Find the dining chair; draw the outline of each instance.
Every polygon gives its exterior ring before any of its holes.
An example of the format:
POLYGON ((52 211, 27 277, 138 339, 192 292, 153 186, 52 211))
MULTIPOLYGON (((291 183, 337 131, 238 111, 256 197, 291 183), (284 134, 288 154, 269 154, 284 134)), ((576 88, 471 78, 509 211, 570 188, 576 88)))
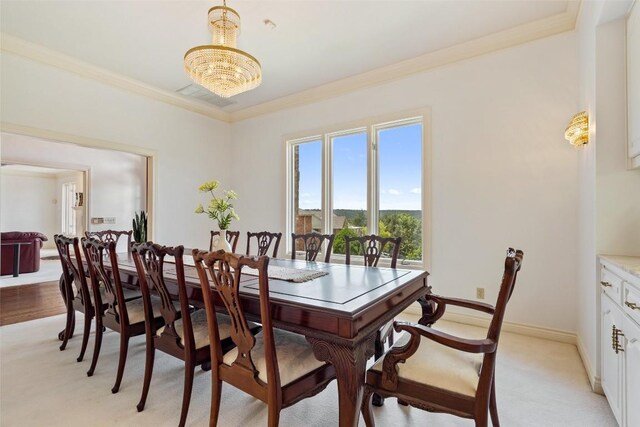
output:
POLYGON ((324 262, 330 262, 331 255, 335 234, 322 234, 315 232, 304 234, 298 234, 292 233, 292 250, 291 259, 296 260, 296 254, 299 242, 300 244, 300 248, 305 254, 305 261, 315 261, 323 243, 326 241, 324 262))
MULTIPOLYGON (((359 236, 354 237, 348 236, 345 237, 345 264, 350 266, 352 254, 358 255, 362 256, 364 265, 368 267, 377 267, 380 259, 383 255, 390 254, 389 260, 390 264, 390 268, 396 268, 401 241, 401 237, 383 237, 373 234, 369 235, 359 236)), ((388 345, 392 347, 394 339, 393 322, 389 322, 377 331, 374 343, 374 356, 376 360, 383 355, 385 344, 388 340, 388 345)), ((383 402, 383 398, 376 394, 373 400, 374 406, 382 406, 383 402)))
POLYGON ((210 426, 217 426, 221 402, 222 383, 225 382, 268 404, 268 425, 274 427, 279 424, 280 411, 304 398, 313 396, 323 390, 335 376, 334 366, 316 359, 312 349, 304 336, 273 328, 269 297, 268 256, 250 257, 220 251, 205 253, 194 252, 203 295, 210 295, 204 298, 209 321, 212 369, 212 384, 210 426), (262 326, 261 331, 252 329, 242 308, 240 290, 242 268, 255 269, 258 275, 260 315, 262 326), (220 326, 217 322, 212 287, 232 319, 231 338, 236 347, 224 354, 219 344, 220 326))
MULTIPOLYGON (((95 343, 91 366, 86 375, 92 376, 96 368, 100 352, 104 326, 120 334, 120 345, 118 366, 115 383, 111 391, 117 394, 121 383, 125 367, 128 350, 129 338, 145 334, 145 316, 142 296, 140 292, 123 287, 118 262, 116 244, 114 240, 104 243, 92 238, 82 238, 82 245, 86 261, 89 267, 90 278, 92 283, 101 283, 100 287, 94 286, 93 291, 95 306, 100 308, 96 314, 96 324, 95 343), (104 266, 106 257, 108 255, 109 269, 104 266)), ((159 298, 152 296, 151 301, 155 313, 159 313, 161 303, 159 298)), ((162 315, 157 315, 154 319, 156 328, 162 327, 163 322, 162 315)))
POLYGON ((376 267, 381 257, 390 260, 390 268, 396 268, 397 261, 401 242, 401 237, 383 237, 372 234, 357 237, 347 236, 345 238, 346 251, 345 252, 346 257, 345 262, 348 266, 351 262, 351 258, 352 254, 359 255, 363 257, 364 266, 376 267))
POLYGON ((83 266, 78 237, 71 238, 60 235, 54 235, 54 240, 60 259, 62 266, 62 282, 63 292, 67 309, 66 323, 65 328, 62 334, 62 343, 59 350, 64 350, 69 340, 73 335, 75 328, 75 310, 84 314, 84 324, 83 335, 80 353, 77 359, 78 363, 82 361, 87 347, 91 327, 91 323, 95 315, 94 305, 92 300, 93 296, 83 266))
POLYGON ((261 232, 247 232, 247 244, 246 255, 251 255, 250 249, 251 245, 251 242, 254 237, 257 242, 257 253, 254 255, 261 256, 266 255, 273 241, 275 245, 272 254, 273 257, 277 257, 278 249, 282 235, 283 234, 279 232, 275 233, 265 231, 261 232))
POLYGON ((85 231, 85 238, 93 238, 98 240, 104 243, 115 242, 116 248, 121 238, 126 238, 127 242, 127 251, 130 252, 131 248, 132 230, 125 231, 125 230, 105 230, 101 231, 85 231))
MULTIPOLYGON (((240 232, 238 231, 228 231, 227 229, 226 236, 227 240, 230 244, 232 248, 232 252, 236 253, 236 248, 239 240, 240 232)), ((214 241, 214 237, 220 235, 220 231, 213 231, 213 229, 210 233, 211 235, 210 240, 209 251, 213 250, 214 241)))
POLYGON ((184 361, 185 365, 185 373, 182 405, 179 426, 185 426, 191 397, 195 367, 210 362, 209 337, 205 310, 192 310, 189 304, 186 286, 183 256, 184 250, 183 246, 169 247, 159 245, 152 242, 133 244, 132 252, 144 301, 146 348, 146 357, 143 387, 140 401, 137 406, 138 412, 144 409, 150 386, 156 349, 184 361), (156 329, 155 314, 152 302, 152 291, 161 299, 160 310, 164 325, 156 329), (166 274, 170 270, 175 279, 175 287, 167 285, 166 274))
POLYGON ((484 312, 492 315, 486 339, 472 339, 462 338, 424 325, 405 322, 394 322, 395 331, 407 331, 394 346, 367 371, 362 408, 363 417, 367 426, 374 426, 371 404, 371 395, 376 393, 386 397, 394 397, 406 404, 432 412, 443 412, 466 418, 474 419, 476 426, 487 427, 489 411, 493 427, 499 426, 495 389, 495 367, 498 344, 506 306, 514 289, 517 276, 522 264, 523 251, 508 248, 498 298, 495 306, 468 300, 432 295, 426 295, 427 299, 436 303, 436 310, 426 323, 431 324, 439 319, 445 312, 447 304, 484 312))

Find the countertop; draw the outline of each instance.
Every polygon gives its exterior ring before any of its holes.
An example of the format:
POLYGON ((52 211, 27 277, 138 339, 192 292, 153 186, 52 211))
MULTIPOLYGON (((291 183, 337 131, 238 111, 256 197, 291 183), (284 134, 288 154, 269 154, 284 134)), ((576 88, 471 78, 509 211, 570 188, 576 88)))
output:
POLYGON ((634 256, 628 256, 606 255, 600 255, 600 260, 607 261, 615 265, 621 269, 627 272, 640 279, 640 257, 634 256))

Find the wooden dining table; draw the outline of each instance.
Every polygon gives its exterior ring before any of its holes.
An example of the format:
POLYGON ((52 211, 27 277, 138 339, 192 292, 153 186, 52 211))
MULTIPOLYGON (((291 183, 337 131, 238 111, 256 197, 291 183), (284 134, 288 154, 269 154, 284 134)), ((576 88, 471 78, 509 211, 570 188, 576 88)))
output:
MULTIPOLYGON (((373 355, 376 332, 412 303, 420 301, 424 317, 432 314, 432 306, 423 299, 431 291, 427 283, 428 272, 420 270, 397 269, 271 258, 270 267, 321 271, 329 274, 301 283, 269 278, 271 313, 274 327, 304 335, 312 347, 316 358, 335 365, 339 404, 339 425, 343 427, 358 426, 359 412, 362 401, 367 359, 373 355)), ((241 284, 242 307, 248 317, 259 321, 260 315, 258 277, 243 273, 241 284)), ((196 306, 203 306, 202 292, 195 267, 185 264, 185 272, 189 302, 196 306)), ((137 275, 133 259, 129 253, 118 254, 118 264, 121 276, 133 284, 137 275)), ((177 291, 175 280, 175 269, 169 263, 165 267, 165 278, 168 288, 177 291)))

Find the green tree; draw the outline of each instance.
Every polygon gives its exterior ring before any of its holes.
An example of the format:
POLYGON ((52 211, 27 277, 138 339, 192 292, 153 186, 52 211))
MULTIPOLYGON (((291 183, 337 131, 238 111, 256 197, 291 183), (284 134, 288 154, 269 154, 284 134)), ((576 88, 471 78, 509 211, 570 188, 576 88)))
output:
POLYGON ((421 221, 418 219, 406 213, 396 213, 386 215, 380 219, 381 226, 379 227, 381 236, 386 237, 392 236, 402 238, 400 249, 400 258, 418 260, 422 258, 421 231, 421 221))
POLYGON ((333 253, 340 254, 346 254, 346 245, 345 236, 353 237, 357 237, 359 235, 357 231, 353 229, 345 227, 336 233, 333 246, 333 253))
POLYGON ((367 224, 367 219, 363 210, 359 210, 353 217, 350 221, 351 225, 352 225, 356 227, 365 227, 367 224))

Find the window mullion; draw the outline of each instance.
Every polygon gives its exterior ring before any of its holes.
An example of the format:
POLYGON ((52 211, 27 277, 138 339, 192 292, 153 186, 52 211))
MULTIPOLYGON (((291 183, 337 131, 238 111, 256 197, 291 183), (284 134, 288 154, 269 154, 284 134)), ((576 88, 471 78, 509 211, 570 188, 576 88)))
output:
POLYGON ((368 230, 369 234, 378 234, 379 206, 379 194, 378 187, 379 185, 378 170, 379 161, 378 156, 378 144, 375 126, 371 126, 368 130, 368 172, 367 176, 368 210, 368 230))
POLYGON ((327 234, 333 233, 333 206, 332 202, 333 192, 333 181, 332 177, 333 173, 332 168, 332 157, 333 153, 331 137, 327 134, 324 134, 322 140, 323 147, 322 154, 322 205, 323 227, 323 232, 327 234))

